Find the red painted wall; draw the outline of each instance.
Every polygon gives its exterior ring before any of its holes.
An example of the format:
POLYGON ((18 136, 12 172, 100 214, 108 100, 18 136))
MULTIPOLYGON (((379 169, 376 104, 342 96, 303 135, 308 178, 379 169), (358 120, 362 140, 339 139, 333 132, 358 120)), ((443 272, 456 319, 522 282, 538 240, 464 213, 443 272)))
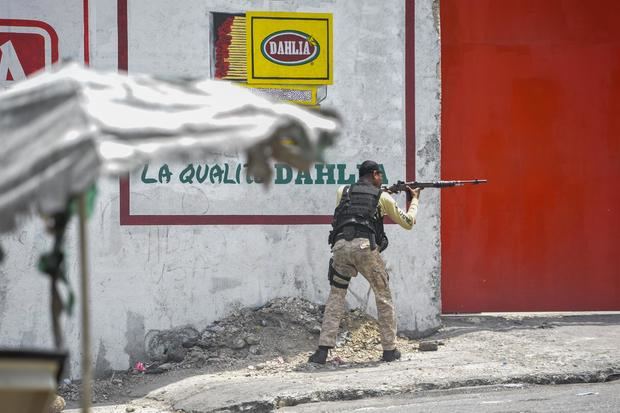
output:
POLYGON ((596 310, 620 310, 620 0, 441 0, 442 69, 442 179, 488 178, 489 183, 484 187, 450 189, 442 191, 442 296, 444 312, 596 310))

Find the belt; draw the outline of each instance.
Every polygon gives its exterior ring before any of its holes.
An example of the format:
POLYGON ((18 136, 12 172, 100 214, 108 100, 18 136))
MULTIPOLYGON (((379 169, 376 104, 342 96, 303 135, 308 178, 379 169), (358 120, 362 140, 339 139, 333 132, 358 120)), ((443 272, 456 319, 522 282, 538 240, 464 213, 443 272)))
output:
MULTIPOLYGON (((370 239, 371 235, 374 234, 370 231, 367 231, 356 229, 354 233, 353 234, 353 238, 365 238, 370 239)), ((345 239, 345 235, 341 232, 334 237, 334 242, 335 242, 341 239, 345 239)))

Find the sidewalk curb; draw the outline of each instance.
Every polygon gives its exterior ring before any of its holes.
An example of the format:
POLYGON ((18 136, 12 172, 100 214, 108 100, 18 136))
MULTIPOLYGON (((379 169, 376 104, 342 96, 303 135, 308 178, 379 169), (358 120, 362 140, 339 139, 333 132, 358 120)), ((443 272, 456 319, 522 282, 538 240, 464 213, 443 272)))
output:
MULTIPOLYGON (((260 399, 231 404, 226 406, 202 410, 191 409, 191 413, 205 413, 210 412, 229 413, 250 411, 255 412, 270 412, 280 408, 318 402, 344 401, 420 392, 421 391, 454 389, 458 388, 497 385, 522 384, 547 385, 562 384, 599 383, 620 380, 620 365, 601 370, 562 374, 549 373, 545 374, 532 374, 502 378, 472 378, 460 381, 452 381, 441 383, 425 382, 390 388, 373 388, 353 387, 346 389, 322 390, 290 395, 277 395, 260 399)), ((182 403, 178 403, 174 408, 183 410, 182 403)))

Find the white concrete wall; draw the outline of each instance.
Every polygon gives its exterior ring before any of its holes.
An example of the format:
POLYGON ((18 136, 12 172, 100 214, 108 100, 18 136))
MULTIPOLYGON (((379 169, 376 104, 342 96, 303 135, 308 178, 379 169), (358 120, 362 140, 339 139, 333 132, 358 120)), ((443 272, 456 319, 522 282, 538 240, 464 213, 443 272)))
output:
MULTIPOLYGON (((329 290, 326 275, 329 248, 326 241, 329 225, 273 226, 120 226, 118 182, 102 179, 95 213, 90 222, 93 342, 96 371, 127 368, 131 360, 144 358, 144 333, 191 323, 201 330, 208 323, 227 315, 235 306, 257 306, 278 296, 300 296, 323 303, 329 290)), ((384 164, 391 183, 405 175, 405 84, 405 0, 259 1, 224 0, 171 2, 166 0, 129 1, 129 71, 190 76, 210 75, 209 12, 260 10, 327 12, 334 15, 334 84, 329 86, 325 106, 337 107, 347 124, 338 145, 327 153, 327 162, 346 164, 348 173, 355 173, 355 164, 370 158, 384 164)), ((139 171, 131 176, 131 211, 135 214, 282 214, 327 215, 333 211, 337 185, 272 185, 268 192, 258 185, 143 184, 139 171)), ((440 262, 439 191, 428 190, 422 193, 418 223, 412 232, 388 225, 390 247, 384 254, 390 270, 400 329, 420 336, 439 327, 440 262)), ((51 244, 38 219, 30 219, 16 231, 0 238, 8 257, 0 267, 0 346, 51 346, 47 281, 36 271, 37 256, 51 244)), ((432 0, 416 0, 416 162, 418 178, 435 179, 439 178, 439 45, 438 24, 432 0)), ((59 31, 61 55, 82 59, 81 37, 82 22, 67 10, 54 6, 53 2, 0 0, 0 18, 15 17, 48 20, 59 31)), ((111 70, 116 64, 116 3, 103 0, 90 0, 91 65, 111 70)), ((72 356, 72 377, 79 374, 79 316, 66 321, 66 334, 72 356)), ((360 276, 350 289, 349 304, 375 311, 366 281, 360 276)), ((77 270, 76 228, 71 229, 67 247, 73 288, 78 289, 77 270)), ((235 153, 196 162, 244 162, 235 153)))

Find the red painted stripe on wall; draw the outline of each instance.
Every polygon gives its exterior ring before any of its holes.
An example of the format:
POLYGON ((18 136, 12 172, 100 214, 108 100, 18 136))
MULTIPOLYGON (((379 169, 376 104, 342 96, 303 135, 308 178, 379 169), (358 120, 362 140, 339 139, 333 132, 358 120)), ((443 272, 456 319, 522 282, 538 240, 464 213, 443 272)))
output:
POLYGON ((319 215, 128 215, 120 225, 307 225, 330 224, 332 217, 319 215))
POLYGON ((118 71, 128 71, 128 21, 127 0, 117 0, 117 5, 118 49, 118 71))
POLYGON ((405 7, 405 104, 406 142, 406 180, 411 181, 415 180, 415 145, 416 141, 415 136, 415 0, 407 0, 405 7))
POLYGON ((83 0, 83 19, 84 41, 84 63, 87 67, 90 65, 90 48, 89 25, 89 0, 83 0))
POLYGON ((119 179, 119 191, 120 213, 120 225, 136 225, 131 223, 130 208, 130 198, 129 177, 123 177, 119 179))

